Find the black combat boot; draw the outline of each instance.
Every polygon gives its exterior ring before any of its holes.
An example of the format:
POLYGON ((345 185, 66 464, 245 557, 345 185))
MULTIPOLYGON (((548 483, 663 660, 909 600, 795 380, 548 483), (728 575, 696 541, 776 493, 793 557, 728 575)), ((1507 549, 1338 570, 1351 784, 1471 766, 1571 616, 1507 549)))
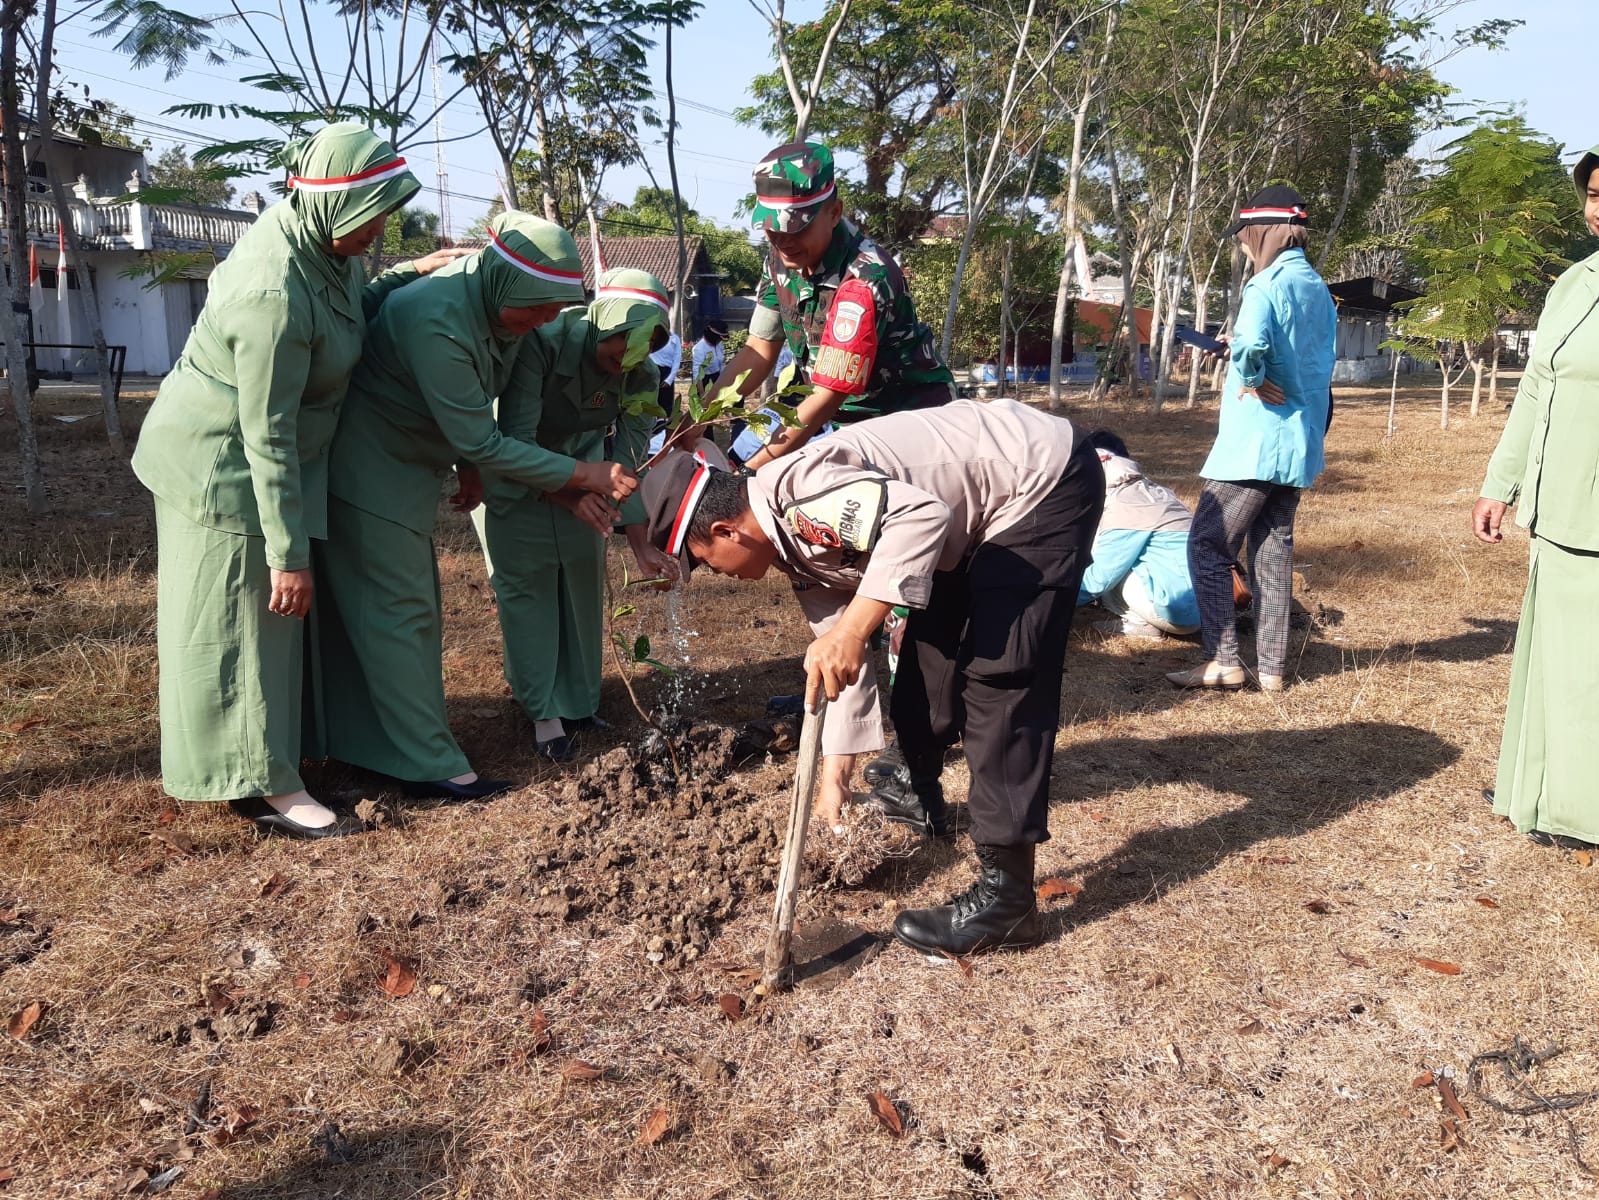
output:
POLYGON ((862 774, 873 789, 865 805, 890 821, 916 827, 933 837, 947 837, 951 832, 940 778, 943 756, 920 758, 912 767, 896 746, 891 746, 878 758, 869 763, 862 774))
POLYGON ((934 908, 906 910, 894 922, 894 933, 900 941, 929 956, 951 955, 959 957, 1001 949, 1033 946, 1043 938, 1034 889, 1034 844, 1010 846, 977 845, 976 850, 980 868, 978 879, 971 887, 948 904, 934 908))

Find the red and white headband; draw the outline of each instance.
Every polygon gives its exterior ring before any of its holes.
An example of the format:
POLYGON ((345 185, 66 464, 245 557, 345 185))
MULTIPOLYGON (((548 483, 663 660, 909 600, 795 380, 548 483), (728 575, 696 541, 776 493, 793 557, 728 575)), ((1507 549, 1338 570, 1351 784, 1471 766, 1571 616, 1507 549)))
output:
POLYGON ((835 185, 830 183, 821 193, 810 197, 768 197, 757 194, 758 203, 763 207, 776 208, 801 208, 820 203, 831 197, 836 189, 835 185))
POLYGON ((497 234, 491 233, 489 246, 504 259, 525 273, 549 282, 565 284, 581 289, 583 278, 582 271, 571 272, 537 263, 519 255, 503 243, 497 234))
POLYGON ((682 553, 694 514, 713 473, 702 454, 696 454, 695 458, 700 465, 690 480, 676 514, 666 549, 669 555, 676 557, 682 553))
POLYGON ((353 175, 320 179, 295 176, 290 176, 288 186, 293 189, 309 192, 330 192, 345 191, 368 186, 393 178, 407 172, 406 159, 396 158, 353 175))
POLYGON ((655 292, 644 289, 614 286, 601 286, 597 292, 597 300, 618 299, 647 301, 656 305, 669 314, 670 307, 665 297, 655 292))
POLYGON ((1244 222, 1281 222, 1308 221, 1308 211, 1302 206, 1290 207, 1267 207, 1244 209, 1240 211, 1240 220, 1244 222))

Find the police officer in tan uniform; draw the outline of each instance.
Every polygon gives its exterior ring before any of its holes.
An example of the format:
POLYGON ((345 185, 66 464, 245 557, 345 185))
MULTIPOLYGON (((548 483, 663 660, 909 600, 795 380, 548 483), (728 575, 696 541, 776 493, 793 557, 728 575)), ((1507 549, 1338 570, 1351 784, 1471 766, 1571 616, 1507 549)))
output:
POLYGON ((866 641, 895 604, 911 609, 889 710, 913 778, 918 781, 931 833, 948 829, 938 780, 944 750, 961 739, 970 768, 970 825, 980 867, 975 885, 943 906, 903 912, 895 922, 896 937, 926 954, 958 954, 1033 944, 1042 936, 1033 891, 1034 846, 1047 838, 1048 791, 1066 645, 1076 598, 1104 502, 1104 478, 1096 454, 1070 422, 1009 401, 963 402, 864 421, 773 461, 752 477, 736 477, 683 454, 658 465, 646 494, 650 540, 690 571, 698 564, 737 578, 758 579, 774 566, 788 576, 816 637, 806 654, 807 700, 824 691, 830 702, 824 733, 823 814, 835 815, 846 794, 855 756, 885 744, 866 641))

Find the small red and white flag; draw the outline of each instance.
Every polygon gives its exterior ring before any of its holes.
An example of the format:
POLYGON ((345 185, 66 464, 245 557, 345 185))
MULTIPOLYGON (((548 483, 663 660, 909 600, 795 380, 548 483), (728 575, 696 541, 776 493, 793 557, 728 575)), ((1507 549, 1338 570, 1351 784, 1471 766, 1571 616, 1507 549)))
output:
MULTIPOLYGON (((58 306, 57 335, 55 340, 65 345, 73 343, 71 303, 69 283, 69 270, 63 230, 58 229, 59 253, 56 284, 58 306)), ((62 368, 70 372, 75 364, 75 351, 64 348, 61 352, 62 368)))

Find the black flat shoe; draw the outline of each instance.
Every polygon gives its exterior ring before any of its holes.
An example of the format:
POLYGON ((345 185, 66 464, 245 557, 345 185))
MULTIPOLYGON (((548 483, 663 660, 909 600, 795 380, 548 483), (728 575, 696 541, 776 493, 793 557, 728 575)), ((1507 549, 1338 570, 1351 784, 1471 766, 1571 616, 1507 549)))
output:
POLYGON ((590 730, 602 732, 607 731, 612 727, 610 722, 597 715, 573 719, 563 719, 563 728, 572 733, 590 730))
POLYGON ((1495 789, 1489 788, 1484 788, 1481 793, 1483 799, 1491 806, 1495 803, 1495 789))
POLYGON ((548 740, 536 742, 536 750, 542 756, 553 762, 564 763, 572 761, 576 756, 576 740, 572 735, 565 734, 548 740))
POLYGON ((1591 851, 1597 848, 1596 844, 1567 835, 1552 834, 1539 830, 1532 830, 1527 833, 1528 838, 1537 845, 1547 848, 1553 847, 1576 851, 1591 851))
POLYGON ((234 812, 252 822, 260 833, 267 835, 275 834, 301 840, 319 840, 347 836, 363 832, 366 827, 360 820, 342 813, 334 822, 326 826, 314 827, 301 824, 280 813, 259 797, 229 800, 229 806, 234 812))
POLYGON ((416 782, 402 781, 401 786, 406 795, 415 799, 439 799, 455 801, 481 800, 505 793, 517 786, 511 781, 486 779, 481 777, 471 783, 459 784, 446 780, 416 782))

